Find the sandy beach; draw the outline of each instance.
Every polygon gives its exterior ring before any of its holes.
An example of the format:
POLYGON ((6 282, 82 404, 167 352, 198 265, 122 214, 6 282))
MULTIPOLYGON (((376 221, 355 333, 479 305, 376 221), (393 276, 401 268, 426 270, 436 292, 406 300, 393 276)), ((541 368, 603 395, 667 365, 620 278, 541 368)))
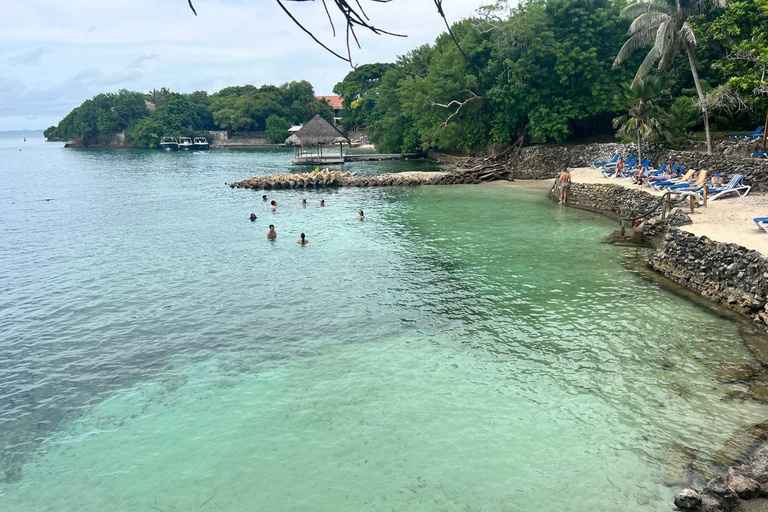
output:
MULTIPOLYGON (((694 223, 681 228, 698 236, 704 236, 717 241, 737 244, 756 251, 768 256, 768 233, 758 229, 752 218, 768 216, 768 195, 751 193, 746 197, 739 197, 735 195, 713 201, 708 201, 707 207, 697 208, 694 214, 690 215, 694 223)), ((615 184, 632 189, 640 189, 655 195, 662 196, 663 192, 655 191, 649 187, 636 185, 625 179, 606 178, 597 170, 589 168, 577 168, 572 171, 572 180, 576 183, 594 183, 615 184)), ((543 180, 550 188, 555 180, 543 180)))

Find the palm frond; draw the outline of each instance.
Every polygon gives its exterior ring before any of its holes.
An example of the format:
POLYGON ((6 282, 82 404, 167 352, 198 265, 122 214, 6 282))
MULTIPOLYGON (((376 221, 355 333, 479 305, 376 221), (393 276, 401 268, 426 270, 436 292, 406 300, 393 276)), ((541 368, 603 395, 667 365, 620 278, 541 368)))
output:
POLYGON ((653 12, 671 14, 671 9, 664 0, 652 0, 650 1, 639 2, 628 5, 622 9, 620 15, 625 18, 629 19, 634 18, 641 14, 653 12))
POLYGON ((643 81, 659 59, 661 55, 656 44, 650 50, 639 67, 634 78, 633 83, 635 83, 643 81))
POLYGON ((682 26, 679 32, 682 39, 687 43, 694 47, 696 46, 696 39, 694 31, 691 25, 686 20, 682 25, 682 26))
POLYGON ((653 31, 646 31, 642 32, 639 32, 631 36, 624 44, 617 55, 611 67, 616 67, 626 60, 638 49, 646 47, 654 40, 653 35, 653 31))
POLYGON ((725 8, 729 5, 729 0, 695 0, 689 8, 689 13, 694 15, 697 14, 705 14, 721 8, 725 8))
POLYGON ((665 13, 652 12, 648 12, 642 14, 635 18, 628 31, 632 34, 644 30, 652 30, 658 27, 664 20, 669 19, 669 15, 665 13))

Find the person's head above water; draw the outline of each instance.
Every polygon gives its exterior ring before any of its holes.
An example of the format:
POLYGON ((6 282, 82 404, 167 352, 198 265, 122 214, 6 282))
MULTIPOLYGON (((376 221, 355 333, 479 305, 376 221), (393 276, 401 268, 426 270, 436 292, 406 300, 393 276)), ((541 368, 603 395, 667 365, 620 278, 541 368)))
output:
POLYGON ((274 200, 273 200, 269 203, 273 206, 277 205, 276 204, 276 201, 274 200))
POLYGON ((302 199, 302 205, 306 206, 307 205, 307 201, 306 199, 302 199))
POLYGON ((304 240, 305 240, 306 236, 305 238, 305 233, 301 233, 300 236, 301 239, 304 240))
POLYGON ((262 197, 263 201, 266 201, 267 199, 267 195, 263 195, 262 197))
POLYGON ((323 206, 325 205, 325 203, 324 199, 321 199, 320 201, 320 205, 323 206))
POLYGON ((251 213, 250 215, 250 219, 251 221, 255 221, 257 218, 256 214, 255 213, 251 213))
POLYGON ((270 224, 269 227, 270 230, 274 230, 275 226, 272 224, 270 224))

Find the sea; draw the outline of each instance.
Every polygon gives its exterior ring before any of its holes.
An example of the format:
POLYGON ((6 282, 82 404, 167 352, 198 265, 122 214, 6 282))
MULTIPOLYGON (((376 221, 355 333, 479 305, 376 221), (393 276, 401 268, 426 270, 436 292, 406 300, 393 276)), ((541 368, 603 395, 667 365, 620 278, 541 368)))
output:
MULTIPOLYGON (((760 365, 745 346, 736 324, 651 282, 625 264, 638 250, 603 243, 617 223, 589 212, 559 207, 540 190, 494 185, 278 191, 233 190, 226 184, 249 177, 307 170, 290 165, 292 152, 281 148, 174 152, 143 150, 67 149, 35 132, 0 133, 0 510, 5 512, 202 511, 451 511, 588 512, 668 510, 674 494, 699 474, 716 471, 724 449, 749 426, 768 418, 768 405, 732 398, 744 390, 727 375, 760 365), (270 223, 279 235, 274 242, 265 237, 270 223), (273 213, 261 194, 278 203, 273 213), (302 232, 310 244, 297 244, 302 232)), ((345 169, 362 174, 437 169, 432 161, 359 162, 345 169)))

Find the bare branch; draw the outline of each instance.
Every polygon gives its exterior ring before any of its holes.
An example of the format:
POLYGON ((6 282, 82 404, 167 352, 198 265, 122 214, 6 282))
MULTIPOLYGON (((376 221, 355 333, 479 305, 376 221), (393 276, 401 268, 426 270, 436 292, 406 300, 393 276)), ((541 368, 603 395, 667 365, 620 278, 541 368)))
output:
POLYGON ((463 90, 460 92, 467 92, 470 96, 467 100, 461 101, 457 100, 453 100, 446 104, 437 103, 433 101, 429 101, 431 106, 437 106, 448 109, 453 108, 451 107, 456 106, 456 108, 454 112, 450 114, 448 118, 443 122, 443 127, 446 127, 451 119, 459 113, 459 112, 466 104, 479 99, 483 99, 483 97, 476 95, 473 91, 467 90, 463 90))

